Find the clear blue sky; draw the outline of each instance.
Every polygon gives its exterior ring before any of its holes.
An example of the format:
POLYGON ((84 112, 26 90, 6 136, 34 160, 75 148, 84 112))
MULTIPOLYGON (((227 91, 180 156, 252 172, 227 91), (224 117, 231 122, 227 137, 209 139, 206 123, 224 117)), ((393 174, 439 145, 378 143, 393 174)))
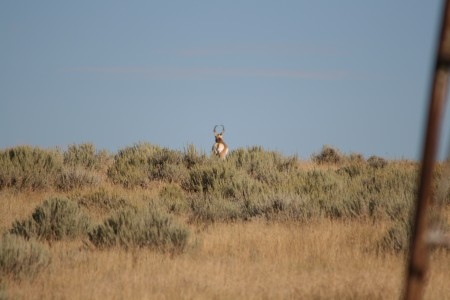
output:
MULTIPOLYGON (((320 151, 324 144, 333 146, 346 153, 355 152, 368 156, 377 155, 389 158, 419 159, 433 59, 441 8, 441 0, 401 0, 227 1, 0 1, 0 148, 24 144, 46 147, 59 146, 63 148, 72 143, 93 142, 97 148, 113 151, 144 141, 180 150, 190 144, 208 152, 213 142, 212 128, 216 124, 224 124, 226 128, 225 139, 231 149, 255 145, 308 159, 312 153, 320 151)), ((446 120, 443 147, 447 144, 450 123, 446 120)))

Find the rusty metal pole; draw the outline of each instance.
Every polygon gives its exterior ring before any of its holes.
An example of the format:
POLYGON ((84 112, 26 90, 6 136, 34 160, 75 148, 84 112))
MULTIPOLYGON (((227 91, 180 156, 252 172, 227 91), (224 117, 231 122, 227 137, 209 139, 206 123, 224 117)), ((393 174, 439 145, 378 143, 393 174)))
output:
POLYGON ((405 299, 421 299, 423 295, 424 291, 429 260, 429 250, 425 240, 426 236, 428 224, 427 216, 431 195, 432 178, 438 145, 441 122, 447 91, 450 62, 450 11, 449 0, 445 0, 439 43, 435 66, 433 82, 431 90, 431 98, 429 104, 428 119, 423 151, 421 173, 415 213, 415 221, 413 224, 413 234, 410 247, 410 254, 406 278, 406 287, 404 293, 405 299))

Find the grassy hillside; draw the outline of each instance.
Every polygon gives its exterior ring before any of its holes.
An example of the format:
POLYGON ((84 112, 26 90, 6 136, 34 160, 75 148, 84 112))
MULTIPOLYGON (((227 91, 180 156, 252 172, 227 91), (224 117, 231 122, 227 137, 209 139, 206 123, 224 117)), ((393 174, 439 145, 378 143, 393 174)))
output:
MULTIPOLYGON (((144 298, 165 296, 164 287, 169 281, 177 287, 168 298, 236 298, 262 298, 257 286, 264 287, 284 273, 291 274, 292 278, 283 277, 275 284, 281 287, 267 292, 274 298, 303 297, 385 298, 400 293, 404 257, 410 233, 410 216, 416 191, 419 167, 416 162, 387 160, 380 157, 365 158, 358 154, 345 155, 327 146, 306 161, 294 156, 287 157, 260 147, 243 148, 232 151, 224 162, 188 146, 183 152, 144 143, 140 143, 120 150, 114 154, 97 150, 93 144, 70 145, 66 151, 23 146, 0 150, 0 232, 3 236, 0 245, 0 297, 49 298, 57 296, 65 289, 68 298, 86 297, 90 286, 80 290, 77 286, 86 284, 84 277, 95 283, 97 274, 108 277, 119 286, 109 293, 104 287, 93 298, 144 298), (389 261, 397 274, 386 290, 377 289, 387 283, 374 280, 389 268, 389 261), (166 279, 147 286, 141 283, 142 276, 150 276, 154 273, 166 279), (228 276, 213 282, 207 277, 220 269, 219 276, 228 276), (244 292, 240 276, 252 278, 244 292), (129 276, 136 276, 129 286, 122 286, 129 276), (261 278, 252 272, 274 272, 261 278), (92 270, 92 263, 98 260, 102 262, 92 270), (37 290, 38 283, 47 288, 37 290), (189 277, 193 286, 186 286, 189 277), (361 271, 368 275, 361 279, 361 271), (55 272, 62 272, 57 279, 55 272)), ((435 174, 434 206, 430 216, 431 227, 449 231, 450 203, 449 172, 446 164, 439 164, 435 174)), ((433 259, 448 265, 450 256, 447 250, 435 250, 433 259)), ((450 279, 449 274, 438 270, 433 275, 436 283, 450 279)), ((433 289, 432 296, 448 294, 448 288, 433 289)))

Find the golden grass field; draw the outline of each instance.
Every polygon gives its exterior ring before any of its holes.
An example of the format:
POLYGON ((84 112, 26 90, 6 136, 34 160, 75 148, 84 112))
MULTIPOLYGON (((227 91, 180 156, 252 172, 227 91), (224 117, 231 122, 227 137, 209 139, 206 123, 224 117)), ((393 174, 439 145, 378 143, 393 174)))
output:
MULTIPOLYGON (((184 253, 176 255, 154 251, 145 248, 129 250, 118 248, 99 250, 83 240, 53 242, 45 244, 52 254, 52 264, 33 279, 15 280, 6 277, 2 282, 2 297, 9 299, 257 299, 399 299, 404 284, 405 258, 402 254, 378 254, 374 246, 389 224, 385 222, 376 223, 365 220, 332 220, 323 218, 306 222, 269 222, 263 219, 222 223, 202 224, 190 224, 190 245, 184 253)), ((6 231, 14 220, 29 216, 35 207, 47 197, 60 193, 51 191, 39 192, 17 192, 5 190, 0 192, 0 232, 6 231)), ((438 250, 432 253, 428 283, 424 299, 450 299, 450 251, 438 250)), ((159 192, 156 185, 146 190, 129 190, 131 200, 134 194, 159 192)), ((446 210, 446 217, 449 221, 450 212, 446 210)))

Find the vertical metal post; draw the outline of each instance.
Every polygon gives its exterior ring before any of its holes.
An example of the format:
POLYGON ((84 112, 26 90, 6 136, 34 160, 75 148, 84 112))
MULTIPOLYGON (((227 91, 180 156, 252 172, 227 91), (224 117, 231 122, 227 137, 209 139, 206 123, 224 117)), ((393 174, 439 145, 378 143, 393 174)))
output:
POLYGON ((415 221, 413 224, 413 234, 410 247, 410 254, 406 278, 405 299, 421 299, 423 295, 429 261, 429 251, 425 240, 428 222, 427 217, 431 194, 432 179, 438 144, 442 114, 446 98, 450 63, 450 11, 449 0, 446 0, 443 13, 438 51, 436 59, 433 83, 431 90, 431 98, 429 104, 428 119, 423 151, 421 173, 415 213, 415 221))

